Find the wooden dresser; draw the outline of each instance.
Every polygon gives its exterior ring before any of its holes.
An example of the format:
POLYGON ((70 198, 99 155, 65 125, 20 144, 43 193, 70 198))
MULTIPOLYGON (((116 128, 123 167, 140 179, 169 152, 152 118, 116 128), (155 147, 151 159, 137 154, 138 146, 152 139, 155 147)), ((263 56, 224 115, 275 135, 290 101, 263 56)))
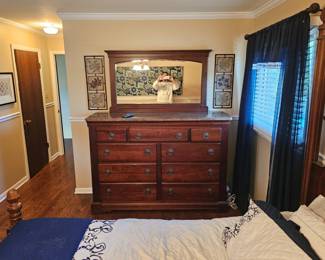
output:
POLYGON ((95 113, 86 119, 89 129, 92 170, 93 198, 92 208, 95 213, 116 210, 164 210, 187 209, 214 209, 226 199, 226 171, 228 128, 230 120, 229 115, 222 113, 189 113, 143 114, 125 120, 119 116, 113 116, 108 113, 95 113))

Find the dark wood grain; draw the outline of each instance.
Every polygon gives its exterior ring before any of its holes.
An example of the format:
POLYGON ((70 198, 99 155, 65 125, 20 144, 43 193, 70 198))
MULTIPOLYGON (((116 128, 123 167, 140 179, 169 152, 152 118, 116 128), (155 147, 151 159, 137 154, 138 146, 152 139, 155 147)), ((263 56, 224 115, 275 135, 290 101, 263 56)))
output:
POLYGON ((212 128, 206 127, 204 128, 192 127, 191 132, 191 140, 194 142, 218 142, 222 141, 222 128, 212 128))
POLYGON ((97 142, 125 142, 126 140, 126 132, 127 132, 126 128, 120 128, 112 126, 113 127, 108 128, 102 127, 98 127, 96 133, 96 138, 97 142))
POLYGON ((172 141, 181 142, 188 141, 189 135, 189 128, 183 127, 170 127, 166 128, 156 127, 152 127, 148 126, 144 127, 133 127, 131 126, 128 133, 130 143, 131 142, 159 142, 172 141))

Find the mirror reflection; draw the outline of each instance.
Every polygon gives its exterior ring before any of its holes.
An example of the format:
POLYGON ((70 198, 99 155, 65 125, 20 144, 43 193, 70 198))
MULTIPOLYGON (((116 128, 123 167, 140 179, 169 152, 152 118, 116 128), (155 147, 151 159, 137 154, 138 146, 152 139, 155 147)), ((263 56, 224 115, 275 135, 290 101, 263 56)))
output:
POLYGON ((129 62, 119 63, 115 65, 115 72, 117 104, 161 104, 184 103, 201 103, 201 97, 202 64, 198 62, 170 60, 154 60, 138 59, 129 62))

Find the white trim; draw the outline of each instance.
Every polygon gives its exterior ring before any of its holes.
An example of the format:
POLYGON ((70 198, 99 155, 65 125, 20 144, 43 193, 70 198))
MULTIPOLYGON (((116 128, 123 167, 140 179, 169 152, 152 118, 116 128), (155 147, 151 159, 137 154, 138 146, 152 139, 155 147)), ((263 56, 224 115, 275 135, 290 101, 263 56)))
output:
POLYGON ((56 153, 55 154, 51 156, 50 161, 50 162, 54 160, 58 157, 64 154, 61 154, 63 153, 58 152, 56 153))
POLYGON ((0 117, 0 123, 4 122, 20 117, 21 113, 20 112, 16 112, 14 113, 8 114, 0 117))
POLYGON ((269 142, 272 142, 272 136, 267 133, 264 131, 254 126, 253 129, 258 135, 265 139, 269 142))
POLYGON ((59 146, 59 152, 63 155, 64 153, 63 132, 61 116, 61 112, 59 94, 59 88, 57 80, 57 73, 55 55, 65 55, 65 51, 51 51, 49 52, 50 64, 50 72, 52 84, 53 96, 55 108, 56 113, 55 114, 56 125, 57 139, 59 146))
POLYGON ((238 115, 234 115, 233 117, 232 115, 232 120, 234 121, 238 121, 239 120, 239 116, 238 115))
POLYGON ((319 153, 318 157, 318 161, 322 163, 324 166, 325 164, 325 155, 321 153, 319 153))
POLYGON ((3 23, 8 25, 13 26, 17 28, 27 30, 41 35, 45 36, 41 31, 33 28, 33 27, 20 23, 7 19, 6 19, 2 17, 0 17, 0 23, 3 23))
POLYGON ((271 10, 286 2, 286 0, 271 0, 269 1, 257 8, 253 11, 251 13, 254 18, 258 17, 271 10))
POLYGON ((46 108, 50 108, 55 106, 55 103, 53 102, 48 102, 50 103, 46 103, 45 106, 46 108))
POLYGON ((132 12, 114 13, 104 12, 100 13, 88 12, 58 12, 57 15, 63 20, 205 20, 228 19, 253 19, 269 11, 287 1, 285 0, 271 0, 251 11, 231 12, 132 12))
POLYGON ((89 188, 75 188, 75 190, 74 194, 92 194, 93 192, 91 187, 89 188))
POLYGON ((70 117, 70 122, 85 122, 86 117, 70 117))
POLYGON ((27 176, 25 176, 21 179, 15 184, 2 193, 0 195, 0 202, 4 201, 6 198, 8 192, 12 189, 17 189, 19 188, 29 180, 29 177, 27 176))

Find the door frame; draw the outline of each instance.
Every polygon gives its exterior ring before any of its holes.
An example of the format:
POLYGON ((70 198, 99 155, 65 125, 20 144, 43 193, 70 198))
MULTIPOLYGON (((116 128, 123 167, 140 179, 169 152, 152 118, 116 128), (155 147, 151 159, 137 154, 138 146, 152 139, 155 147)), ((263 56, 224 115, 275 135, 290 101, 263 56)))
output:
POLYGON ((21 114, 20 119, 21 117, 21 130, 24 138, 23 139, 24 146, 25 164, 26 171, 28 174, 28 179, 30 179, 30 174, 28 160, 28 156, 26 144, 26 138, 24 129, 23 125, 23 113, 21 104, 20 91, 17 70, 15 56, 15 50, 18 50, 36 52, 38 55, 38 60, 41 65, 40 72, 41 88, 43 104, 44 119, 45 121, 46 135, 47 141, 49 145, 48 150, 48 154, 49 162, 51 159, 51 146, 49 138, 48 121, 46 110, 46 104, 45 93, 43 75, 43 68, 41 56, 41 49, 26 46, 17 44, 11 44, 11 49, 12 59, 14 74, 14 79, 16 84, 17 96, 17 101, 19 110, 21 114))
POLYGON ((56 124, 57 140, 59 151, 58 151, 60 155, 63 155, 65 151, 64 150, 63 132, 62 119, 62 113, 60 104, 59 91, 59 84, 57 78, 57 71, 55 55, 65 55, 65 51, 49 51, 50 65, 50 70, 51 78, 53 93, 53 100, 55 108, 55 118, 56 124))

